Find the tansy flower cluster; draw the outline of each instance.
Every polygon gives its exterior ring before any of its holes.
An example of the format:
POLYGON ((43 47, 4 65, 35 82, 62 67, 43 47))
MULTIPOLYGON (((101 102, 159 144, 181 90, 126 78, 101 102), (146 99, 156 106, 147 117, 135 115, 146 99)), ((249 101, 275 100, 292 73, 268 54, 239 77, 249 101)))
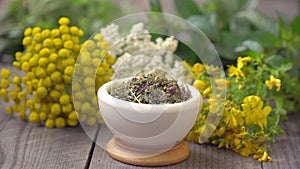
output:
POLYGON ((90 39, 86 41, 83 45, 78 59, 75 65, 76 69, 74 75, 75 80, 73 80, 72 88, 74 97, 74 103, 75 107, 78 112, 78 117, 80 121, 92 126, 102 121, 101 115, 98 110, 97 98, 96 93, 99 87, 103 84, 111 80, 113 73, 111 66, 115 62, 115 58, 108 53, 108 50, 110 50, 110 44, 103 40, 103 34, 97 33, 90 39))
POLYGON ((214 127, 212 124, 204 125, 209 112, 216 112, 220 109, 218 97, 212 94, 212 80, 208 75, 206 69, 219 69, 212 66, 206 66, 199 63, 194 64, 190 69, 196 78, 193 85, 197 88, 204 97, 206 101, 204 103, 203 108, 194 126, 187 136, 187 139, 196 142, 200 142, 202 133, 203 134, 211 128, 216 129, 206 142, 217 145, 220 148, 225 147, 239 153, 244 156, 252 155, 256 159, 260 161, 271 161, 272 159, 268 152, 268 145, 273 140, 272 136, 277 135, 281 133, 281 129, 278 125, 279 117, 277 110, 282 109, 279 105, 273 105, 274 109, 270 106, 274 100, 272 100, 274 93, 271 87, 276 86, 278 90, 274 94, 278 94, 281 85, 280 80, 271 75, 270 69, 263 63, 259 60, 247 56, 245 57, 238 57, 237 62, 237 66, 230 65, 227 71, 228 79, 214 79, 215 88, 218 89, 227 91, 226 100, 224 104, 222 117, 218 125, 214 127), (267 102, 263 100, 268 97, 270 97, 267 102))
MULTIPOLYGON (((59 27, 52 29, 45 29, 43 30, 39 27, 27 28, 24 32, 24 37, 22 43, 25 48, 24 52, 17 52, 15 55, 15 60, 12 65, 19 70, 25 72, 25 74, 15 75, 12 77, 9 75, 16 74, 6 69, 1 69, 1 80, 0 93, 4 101, 9 102, 10 106, 6 106, 6 111, 11 116, 13 112, 17 113, 19 118, 23 120, 28 120, 33 123, 43 124, 48 128, 56 127, 61 128, 68 126, 76 126, 78 123, 78 118, 74 106, 72 96, 72 80, 75 63, 83 45, 92 45, 89 40, 85 44, 80 44, 80 37, 84 35, 84 31, 75 26, 69 26, 70 21, 67 17, 63 17, 58 20, 59 27), (12 81, 13 85, 10 85, 12 81)), ((109 76, 112 74, 110 66, 114 61, 114 57, 108 56, 107 62, 105 61, 99 66, 98 70, 102 69, 97 78, 97 87, 109 80, 109 76), (108 70, 109 72, 107 75, 103 76, 108 70)), ((101 40, 103 35, 98 34, 98 39, 101 43, 101 47, 107 49, 109 45, 101 40)), ((93 53, 92 58, 99 58, 104 54, 101 51, 93 53)), ((91 107, 86 104, 82 107, 91 107)), ((88 79, 83 81, 89 83, 88 79)), ((85 59, 89 61, 89 56, 85 59)), ((89 124, 95 124, 94 122, 89 124)))

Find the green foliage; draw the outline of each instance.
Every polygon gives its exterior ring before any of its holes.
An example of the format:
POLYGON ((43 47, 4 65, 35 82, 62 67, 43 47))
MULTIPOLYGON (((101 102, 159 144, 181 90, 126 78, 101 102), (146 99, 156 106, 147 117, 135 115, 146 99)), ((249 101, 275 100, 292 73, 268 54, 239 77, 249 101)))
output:
POLYGON ((177 10, 177 11, 181 17, 186 18, 193 15, 197 15, 201 14, 201 13, 198 8, 196 4, 193 0, 186 1, 178 0, 174 0, 175 6, 177 10))
POLYGON ((75 22, 74 24, 82 28, 86 33, 84 38, 87 39, 98 29, 103 25, 108 22, 120 15, 120 10, 117 9, 117 7, 107 0, 63 0, 59 1, 47 0, 13 0, 9 5, 5 14, 0 20, 1 27, 0 30, 0 53, 7 53, 13 55, 17 50, 22 50, 21 41, 23 36, 23 32, 26 27, 35 25, 44 28, 50 29, 54 27, 56 23, 58 18, 62 16, 66 16, 75 22))
POLYGON ((179 0, 174 0, 178 12, 182 17, 186 18, 205 33, 212 42, 217 50, 222 60, 224 65, 230 64, 234 64, 234 60, 241 55, 245 56, 248 55, 266 63, 273 71, 273 73, 280 75, 282 78, 283 90, 286 94, 284 101, 285 103, 283 107, 289 111, 295 111, 299 110, 300 92, 296 86, 300 81, 300 14, 290 21, 284 13, 277 11, 278 19, 279 20, 275 21, 263 14, 258 9, 258 1, 254 0, 214 0, 208 1, 203 4, 199 5, 199 12, 185 13, 181 12, 183 8, 187 11, 194 11, 195 7, 188 9, 191 4, 198 6, 191 0, 186 0, 185 3, 190 4, 183 7, 179 5, 179 0))
POLYGON ((151 11, 154 12, 162 12, 162 10, 159 0, 150 0, 151 6, 151 11))

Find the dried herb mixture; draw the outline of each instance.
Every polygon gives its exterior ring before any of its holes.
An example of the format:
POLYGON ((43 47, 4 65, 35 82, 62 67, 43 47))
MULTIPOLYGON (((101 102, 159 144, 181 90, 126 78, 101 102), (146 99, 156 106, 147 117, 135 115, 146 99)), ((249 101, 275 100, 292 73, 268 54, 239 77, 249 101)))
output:
POLYGON ((137 103, 148 104, 167 104, 178 103, 187 100, 191 97, 191 93, 186 86, 178 82, 164 71, 157 69, 153 69, 151 70, 142 72, 128 81, 126 82, 115 82, 108 91, 110 95, 123 100, 137 103))

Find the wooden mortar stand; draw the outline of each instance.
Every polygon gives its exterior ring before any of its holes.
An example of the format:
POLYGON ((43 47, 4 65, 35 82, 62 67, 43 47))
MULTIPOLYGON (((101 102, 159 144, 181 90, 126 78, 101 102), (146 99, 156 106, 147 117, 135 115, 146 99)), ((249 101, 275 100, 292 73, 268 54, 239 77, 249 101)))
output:
POLYGON ((189 156, 190 152, 190 150, 187 144, 183 141, 182 141, 174 147, 167 151, 160 154, 148 157, 139 157, 139 149, 129 147, 121 143, 119 139, 115 137, 114 137, 106 144, 106 149, 109 155, 113 158, 124 163, 140 166, 165 166, 169 165, 176 164, 183 161, 189 156))

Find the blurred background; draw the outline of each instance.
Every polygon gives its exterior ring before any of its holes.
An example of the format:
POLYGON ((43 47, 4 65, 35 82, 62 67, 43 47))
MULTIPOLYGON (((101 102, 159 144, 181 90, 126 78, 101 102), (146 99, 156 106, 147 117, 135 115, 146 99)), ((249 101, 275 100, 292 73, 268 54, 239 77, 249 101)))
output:
POLYGON ((65 0, 61 1, 57 0, 0 0, 0 62, 10 62, 14 60, 14 53, 23 49, 21 44, 24 29, 29 26, 39 26, 43 28, 52 28, 56 26, 57 19, 61 16, 66 16, 71 19, 72 25, 76 25, 83 29, 85 33, 83 40, 88 39, 91 34, 107 23, 119 17, 136 12, 152 11, 170 13, 180 16, 190 21, 203 30, 214 44, 225 64, 235 59, 237 55, 235 49, 242 46, 245 40, 252 40, 258 42, 263 48, 279 48, 281 39, 277 29, 279 21, 285 22, 289 24, 298 22, 299 0, 97 0, 65 0))

